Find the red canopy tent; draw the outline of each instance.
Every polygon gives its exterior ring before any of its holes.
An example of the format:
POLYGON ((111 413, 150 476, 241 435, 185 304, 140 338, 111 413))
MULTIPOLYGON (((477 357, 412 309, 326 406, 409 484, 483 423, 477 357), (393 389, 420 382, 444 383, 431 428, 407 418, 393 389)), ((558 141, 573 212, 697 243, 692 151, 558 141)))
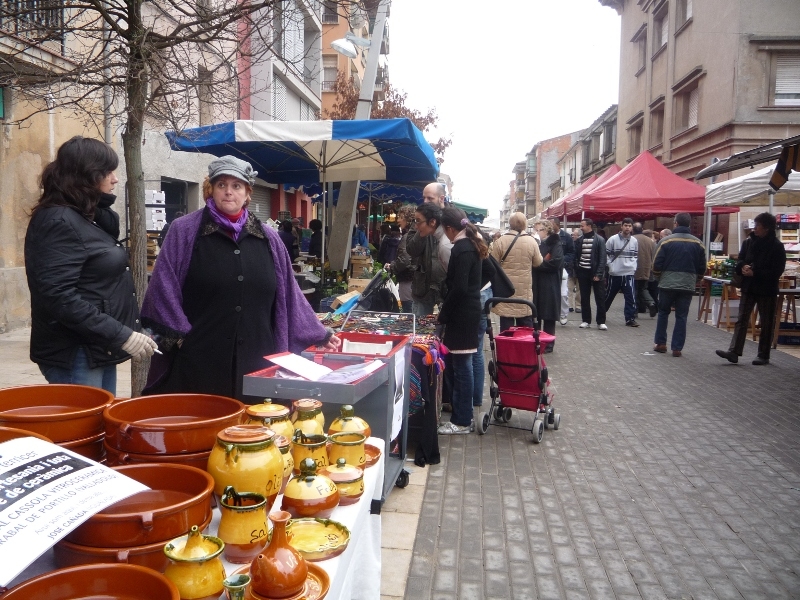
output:
POLYGON ((596 189, 622 170, 618 165, 613 164, 608 168, 595 180, 595 182, 582 190, 578 190, 577 193, 571 195, 566 204, 565 215, 580 215, 581 209, 583 205, 583 199, 586 194, 596 189))
MULTIPOLYGON (((672 173, 648 152, 644 151, 615 175, 592 189, 583 193, 582 203, 573 203, 567 216, 578 218, 583 216, 598 220, 619 220, 625 217, 641 218, 659 215, 673 215, 680 212, 687 212, 691 214, 704 214, 705 188, 672 173)), ((739 211, 734 207, 721 207, 716 213, 729 213, 739 211)))
POLYGON ((565 212, 565 205, 568 200, 584 190, 594 183, 597 179, 597 175, 593 175, 569 194, 550 205, 546 211, 545 211, 543 216, 547 218, 558 217, 564 216, 565 212))

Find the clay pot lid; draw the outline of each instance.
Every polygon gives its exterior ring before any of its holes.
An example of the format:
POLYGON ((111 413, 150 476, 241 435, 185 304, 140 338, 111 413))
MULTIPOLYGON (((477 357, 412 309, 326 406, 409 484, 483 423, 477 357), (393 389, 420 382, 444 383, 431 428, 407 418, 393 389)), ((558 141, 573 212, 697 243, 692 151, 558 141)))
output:
POLYGON ((268 400, 261 404, 252 405, 246 408, 246 412, 250 417, 265 418, 280 418, 288 416, 290 412, 289 408, 280 404, 274 403, 268 400))
POLYGON ((312 399, 300 399, 293 402, 293 406, 296 411, 300 411, 304 412, 307 411, 318 410, 322 408, 322 402, 312 399))
POLYGON ((347 464, 345 458, 339 458, 335 465, 330 465, 319 470, 319 473, 328 477, 335 483, 347 483, 355 481, 363 477, 363 470, 356 466, 347 464))
POLYGON ((291 441, 286 437, 282 435, 276 435, 273 441, 280 451, 285 453, 290 449, 291 445, 291 441))
POLYGON ((276 435, 273 431, 262 425, 254 424, 244 424, 242 425, 237 425, 225 428, 217 434, 218 440, 223 443, 244 444, 264 442, 272 439, 276 435))

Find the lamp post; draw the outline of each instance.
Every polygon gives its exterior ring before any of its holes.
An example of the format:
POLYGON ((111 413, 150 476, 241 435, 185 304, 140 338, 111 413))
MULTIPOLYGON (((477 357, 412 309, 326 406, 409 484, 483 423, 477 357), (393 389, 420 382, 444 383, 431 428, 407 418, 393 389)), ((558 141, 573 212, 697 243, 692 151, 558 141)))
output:
MULTIPOLYGON (((386 20, 391 0, 380 0, 372 33, 371 40, 368 41, 348 33, 346 38, 332 42, 332 48, 351 58, 356 56, 354 44, 369 48, 364 74, 355 115, 355 120, 369 120, 371 111, 379 62, 380 46, 384 33, 386 20)), ((341 183, 337 208, 333 215, 328 257, 332 270, 345 270, 349 262, 351 234, 356 215, 359 181, 348 181, 341 183)))

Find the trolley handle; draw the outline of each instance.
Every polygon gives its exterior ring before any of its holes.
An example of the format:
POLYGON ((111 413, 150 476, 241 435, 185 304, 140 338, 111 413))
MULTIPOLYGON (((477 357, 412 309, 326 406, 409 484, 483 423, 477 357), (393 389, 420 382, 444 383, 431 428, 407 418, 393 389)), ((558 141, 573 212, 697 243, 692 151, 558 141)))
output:
POLYGON ((536 307, 531 301, 519 298, 509 298, 491 297, 485 302, 484 311, 487 316, 489 315, 492 307, 498 304, 506 303, 517 304, 522 304, 527 306, 531 309, 534 322, 538 319, 538 313, 536 307))

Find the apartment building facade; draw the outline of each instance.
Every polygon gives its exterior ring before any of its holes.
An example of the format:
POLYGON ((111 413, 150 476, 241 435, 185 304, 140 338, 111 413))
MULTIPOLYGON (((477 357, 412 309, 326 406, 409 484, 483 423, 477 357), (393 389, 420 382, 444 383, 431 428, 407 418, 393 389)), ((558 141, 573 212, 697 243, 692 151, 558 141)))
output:
POLYGON ((617 163, 623 166, 643 150, 648 150, 672 171, 689 179, 713 160, 772 141, 800 134, 800 2, 791 0, 599 0, 601 4, 614 8, 621 17, 620 83, 618 115, 617 163))

